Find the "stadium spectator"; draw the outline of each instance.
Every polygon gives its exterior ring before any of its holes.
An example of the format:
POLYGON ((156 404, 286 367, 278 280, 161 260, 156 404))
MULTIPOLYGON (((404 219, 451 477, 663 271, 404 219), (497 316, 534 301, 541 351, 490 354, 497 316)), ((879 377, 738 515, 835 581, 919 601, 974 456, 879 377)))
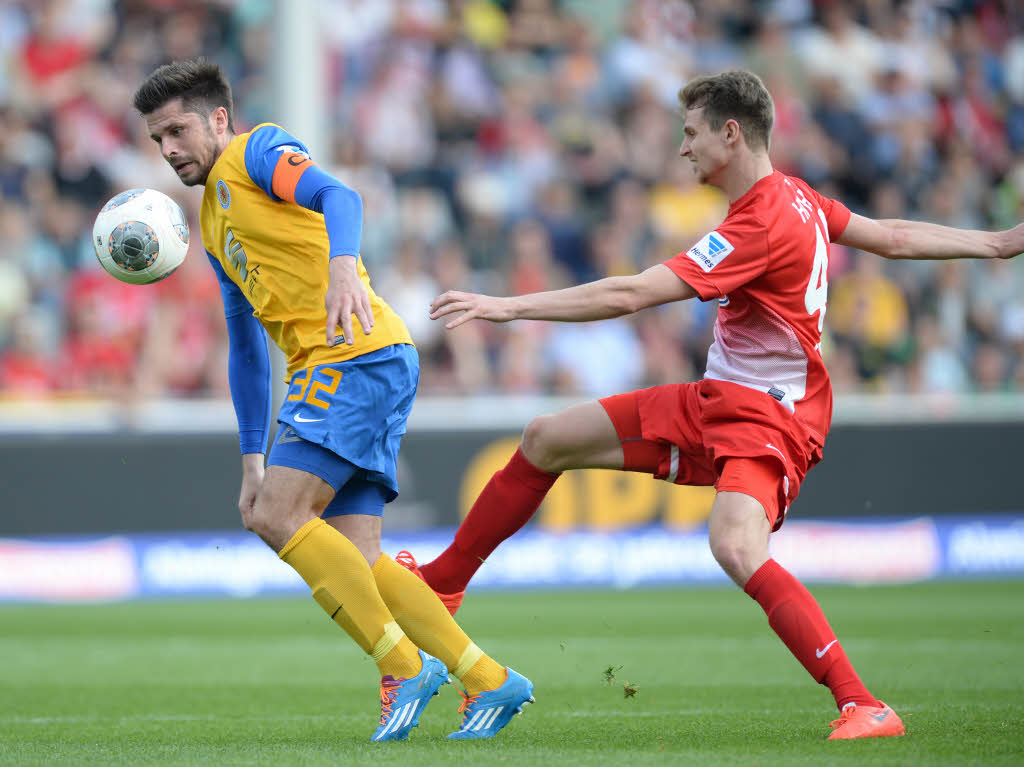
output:
MULTIPOLYGON (((470 333, 462 334, 458 338, 446 333, 440 333, 432 344, 418 346, 421 359, 421 387, 429 391, 445 392, 451 394, 466 394, 492 390, 493 382, 487 356, 487 335, 484 328, 474 328, 470 333)), ((471 284, 483 287, 484 283, 479 272, 473 273, 469 268, 465 250, 460 240, 454 238, 446 241, 438 247, 434 261, 433 276, 440 290, 450 289, 461 284, 471 284)))
MULTIPOLYGON (((511 279, 523 279, 514 233, 525 218, 545 230, 552 264, 578 282, 628 267, 608 257, 607 237, 640 269, 665 252, 662 240, 682 241, 725 213, 719 201, 691 187, 670 153, 682 135, 675 97, 680 84, 710 69, 742 65, 761 73, 775 95, 774 165, 878 218, 918 217, 952 226, 1005 227, 1024 217, 1024 21, 1012 4, 844 3, 775 3, 768 14, 751 0, 718 5, 697 2, 525 0, 325 0, 319 21, 325 36, 333 144, 323 162, 363 195, 367 221, 362 244, 379 280, 396 260, 408 236, 424 240, 416 281, 437 281, 459 261, 483 292, 508 293, 511 279)), ((251 127, 271 114, 268 51, 274 47, 271 4, 219 0, 167 0, 161 3, 40 1, 0 3, 0 220, 4 225, 3 286, 6 305, 46 314, 56 347, 80 336, 77 287, 96 267, 89 244, 92 214, 116 191, 141 185, 168 191, 195 217, 196 201, 181 191, 126 104, 133 84, 160 62, 201 52, 220 62, 234 77, 239 127, 251 127)), ((992 388, 991 364, 977 364, 979 345, 994 344, 1004 355, 1006 387, 1017 388, 1024 350, 1023 267, 988 263, 954 278, 942 270, 891 268, 881 294, 862 297, 867 304, 894 303, 892 284, 902 297, 904 346, 879 367, 851 351, 841 250, 830 265, 835 287, 826 322, 836 333, 835 359, 858 361, 848 383, 840 375, 836 390, 888 388, 936 387, 920 370, 936 368, 936 348, 963 367, 963 387, 954 373, 935 375, 956 391, 992 388), (936 347, 933 322, 942 325, 936 347)), ((466 350, 438 341, 424 357, 422 391, 553 392, 562 380, 546 339, 532 330, 524 334, 463 335, 466 350)), ((630 328, 660 353, 648 360, 645 384, 700 367, 712 306, 693 308, 692 334, 656 318, 639 318, 630 328)), ((153 364, 171 335, 144 330, 127 348, 126 381, 143 382, 151 396, 216 396, 224 385, 198 367, 187 372, 153 364)), ((207 317, 202 298, 168 286, 147 304, 144 329, 169 316, 202 357, 223 348, 224 327, 183 317, 207 317)), ((92 397, 89 381, 108 379, 109 363, 87 354, 79 359, 87 374, 53 384, 92 397)), ((0 355, 17 352, 10 320, 0 320, 0 355)), ((33 332, 18 332, 22 348, 33 332)))
POLYGON ((869 89, 873 78, 881 66, 882 44, 873 30, 857 22, 852 16, 852 10, 848 4, 840 2, 831 2, 821 5, 821 25, 811 25, 803 34, 797 50, 807 71, 834 76, 840 87, 851 100, 855 103, 865 96, 869 89))
POLYGON ((376 282, 375 291, 383 298, 402 316, 409 317, 406 325, 413 340, 420 349, 434 347, 441 335, 441 329, 426 316, 421 309, 437 295, 438 285, 427 268, 427 246, 423 240, 410 236, 402 240, 391 268, 386 270, 376 282))
POLYGON ((915 379, 914 388, 924 393, 934 393, 957 394, 966 391, 968 381, 966 368, 955 347, 944 334, 941 324, 932 317, 925 314, 919 321, 917 360, 916 369, 911 372, 915 379))
POLYGON ((880 377, 891 362, 900 360, 905 353, 908 340, 908 306, 897 284, 883 273, 883 261, 870 254, 858 254, 853 269, 831 282, 827 317, 835 342, 849 347, 855 354, 861 379, 872 381, 880 377))

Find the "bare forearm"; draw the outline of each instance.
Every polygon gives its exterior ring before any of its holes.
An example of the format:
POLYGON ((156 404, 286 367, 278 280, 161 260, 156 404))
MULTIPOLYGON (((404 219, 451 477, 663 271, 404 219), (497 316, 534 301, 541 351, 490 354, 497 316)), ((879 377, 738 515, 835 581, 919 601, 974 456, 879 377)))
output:
POLYGON ((264 467, 264 453, 246 453, 242 455, 242 463, 243 473, 247 473, 254 472, 258 474, 262 474, 264 467))
POLYGON ((940 260, 964 258, 1007 258, 1017 254, 1020 250, 1014 250, 1013 229, 1009 232, 992 232, 959 229, 930 223, 901 220, 885 220, 878 222, 889 229, 889 249, 883 255, 893 259, 917 259, 940 260))
POLYGON ((631 280, 626 277, 611 277, 561 290, 537 293, 507 298, 514 319, 523 319, 580 322, 599 320, 621 316, 636 311, 631 280))
POLYGON ((637 275, 611 277, 562 290, 537 293, 513 297, 495 297, 449 290, 432 301, 430 318, 435 320, 452 315, 457 315, 446 322, 445 328, 452 329, 474 319, 482 319, 494 322, 507 322, 518 319, 580 322, 606 319, 633 313, 645 308, 697 296, 696 291, 663 264, 658 264, 637 275))

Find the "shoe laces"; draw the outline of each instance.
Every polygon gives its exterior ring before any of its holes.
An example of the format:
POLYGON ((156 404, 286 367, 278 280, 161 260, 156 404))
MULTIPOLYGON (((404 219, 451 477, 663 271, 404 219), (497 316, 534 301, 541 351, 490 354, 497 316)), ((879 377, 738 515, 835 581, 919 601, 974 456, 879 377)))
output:
POLYGON ((417 563, 413 555, 408 550, 401 550, 395 557, 395 561, 397 562, 406 568, 412 570, 418 569, 417 563))
POLYGON ((400 680, 389 677, 381 679, 380 701, 381 699, 381 712, 380 725, 385 725, 391 715, 393 703, 397 697, 399 692, 398 688, 403 680, 400 680))
POLYGON ((465 714, 468 710, 480 697, 480 693, 474 695, 470 695, 459 688, 458 691, 463 700, 458 709, 459 713, 465 714))
POLYGON ((847 705, 842 710, 839 718, 830 722, 830 727, 834 729, 844 724, 851 719, 856 711, 857 707, 856 705, 847 705))

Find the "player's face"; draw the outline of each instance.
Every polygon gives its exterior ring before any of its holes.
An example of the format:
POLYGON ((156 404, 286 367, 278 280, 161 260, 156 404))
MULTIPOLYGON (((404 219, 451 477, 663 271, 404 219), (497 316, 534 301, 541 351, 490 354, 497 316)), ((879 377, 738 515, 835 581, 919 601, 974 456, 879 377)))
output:
POLYGON ((219 155, 218 144, 211 123, 215 116, 208 117, 184 109, 181 99, 175 99, 145 116, 151 137, 160 147, 163 156, 175 171, 182 182, 187 186, 204 184, 213 165, 219 155))
POLYGON ((719 172, 726 165, 728 158, 727 148, 722 135, 723 131, 713 131, 704 118, 703 108, 688 109, 685 116, 684 138, 679 151, 680 156, 690 161, 694 171, 700 182, 714 185, 719 172))

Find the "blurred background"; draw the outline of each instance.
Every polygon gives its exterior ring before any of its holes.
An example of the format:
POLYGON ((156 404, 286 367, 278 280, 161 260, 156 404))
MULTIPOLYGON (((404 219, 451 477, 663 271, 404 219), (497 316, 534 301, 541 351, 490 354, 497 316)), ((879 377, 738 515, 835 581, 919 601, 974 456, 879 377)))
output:
MULTIPOLYGON (((718 191, 699 186, 677 154, 683 130, 675 94, 692 76, 742 66, 759 73, 776 99, 772 162, 868 217, 920 219, 963 228, 1004 229, 1024 220, 1024 7, 1008 0, 725 1, 668 0, 2 0, 0 15, 0 537, 0 596, 17 599, 75 546, 92 578, 122 543, 123 579, 107 596, 147 592, 145 545, 172 545, 152 559, 180 568, 166 582, 209 571, 208 588, 264 556, 237 531, 208 550, 209 532, 237 528, 238 456, 226 374, 227 339, 217 284, 203 254, 196 219, 201 190, 182 188, 129 103, 139 82, 160 63, 202 54, 222 64, 233 85, 237 131, 273 120, 307 142, 318 162, 362 194, 365 208, 363 255, 377 291, 403 315, 422 355, 420 396, 403 453, 403 495, 389 512, 387 528, 419 543, 423 556, 442 545, 482 484, 504 461, 529 417, 574 401, 701 376, 715 318, 715 303, 687 302, 591 325, 473 324, 448 333, 426 316, 430 299, 447 288, 516 295, 644 269, 683 250, 722 220, 728 204, 718 191), (91 219, 113 193, 140 185, 160 189, 179 201, 191 217, 193 250, 178 273, 153 287, 122 285, 101 271, 90 245, 91 219)), ((895 264, 833 245, 824 353, 839 398, 827 458, 811 475, 786 527, 794 552, 827 552, 804 567, 828 579, 1024 572, 1023 484, 1012 458, 1024 435, 1024 261, 895 264)), ((524 540, 536 544, 491 567, 497 586, 565 579, 581 568, 599 581, 623 552, 596 533, 623 528, 651 531, 624 582, 719 578, 701 533, 713 490, 669 487, 632 475, 585 472, 562 479, 524 540), (545 545, 576 535, 583 548, 565 573, 545 545)))

